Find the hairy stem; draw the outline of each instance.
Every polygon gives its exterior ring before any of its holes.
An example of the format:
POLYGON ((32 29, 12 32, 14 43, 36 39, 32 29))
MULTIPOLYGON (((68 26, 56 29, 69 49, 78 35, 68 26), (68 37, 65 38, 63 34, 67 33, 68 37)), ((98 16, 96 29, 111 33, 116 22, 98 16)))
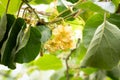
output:
POLYGON ((11 0, 8 0, 6 7, 6 11, 5 12, 7 13, 10 1, 11 0))

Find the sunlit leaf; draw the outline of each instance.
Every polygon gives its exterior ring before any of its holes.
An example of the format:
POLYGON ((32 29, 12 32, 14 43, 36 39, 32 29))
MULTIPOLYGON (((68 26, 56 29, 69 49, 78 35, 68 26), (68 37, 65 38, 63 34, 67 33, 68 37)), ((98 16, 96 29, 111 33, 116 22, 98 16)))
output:
POLYGON ((95 4, 99 6, 103 9, 111 13, 114 13, 116 10, 115 5, 111 2, 94 2, 95 4))
POLYGON ((75 6, 75 8, 79 9, 90 10, 96 12, 103 13, 104 11, 102 8, 91 1, 85 1, 87 2, 82 2, 84 3, 78 2, 75 6))
POLYGON ((112 1, 115 5, 117 10, 120 0, 113 0, 112 1))
MULTIPOLYGON (((21 0, 10 0, 9 6, 8 9, 8 13, 13 14, 15 14, 17 12, 21 2, 21 0), (14 6, 14 7, 13 8, 13 6, 14 6)), ((0 15, 4 13, 6 9, 6 7, 8 0, 0 0, 0 15)))
POLYGON ((41 44, 40 38, 41 40, 41 35, 37 27, 31 27, 30 31, 30 35, 29 40, 26 45, 27 46, 25 46, 21 49, 20 49, 18 53, 17 51, 15 58, 15 62, 22 63, 26 63, 31 61, 35 59, 39 53, 41 44))
POLYGON ((85 23, 82 19, 83 18, 79 19, 81 18, 76 18, 76 19, 69 21, 66 22, 71 26, 72 26, 72 29, 77 30, 78 29, 79 30, 83 30, 83 27, 85 23))
POLYGON ((86 21, 85 27, 83 31, 83 41, 86 48, 88 48, 88 47, 90 43, 90 41, 91 41, 95 31, 100 24, 102 24, 103 20, 103 15, 99 14, 96 14, 92 16, 86 21))
POLYGON ((70 80, 83 80, 83 79, 79 77, 75 77, 70 80))
POLYGON ((89 46, 86 54, 81 65, 82 66, 89 66, 98 68, 103 69, 110 69, 117 65, 119 61, 120 57, 120 46, 119 48, 120 42, 120 32, 119 28, 118 28, 114 25, 106 21, 107 22, 105 22, 99 26, 95 32, 95 33, 89 46))
POLYGON ((81 68, 81 72, 82 70, 85 74, 89 75, 97 71, 99 69, 93 68, 89 68, 91 67, 87 68, 81 68))
POLYGON ((0 16, 2 16, 5 11, 5 9, 6 9, 4 5, 6 4, 3 4, 3 0, 1 0, 0 3, 0 9, 1 7, 0 12, 0 16))
POLYGON ((18 34, 25 22, 22 18, 20 18, 16 19, 16 20, 13 24, 11 28, 7 39, 4 43, 1 50, 1 63, 9 67, 10 68, 14 69, 16 67, 12 64, 14 63, 11 63, 12 58, 13 54, 12 51, 16 44, 16 43, 17 36, 18 34))
POLYGON ((62 68, 62 64, 61 60, 56 57, 56 56, 48 54, 45 54, 44 56, 40 58, 35 61, 36 67, 37 65, 39 69, 42 70, 56 70, 62 68))
POLYGON ((33 0, 29 3, 36 4, 49 4, 54 0, 33 0))

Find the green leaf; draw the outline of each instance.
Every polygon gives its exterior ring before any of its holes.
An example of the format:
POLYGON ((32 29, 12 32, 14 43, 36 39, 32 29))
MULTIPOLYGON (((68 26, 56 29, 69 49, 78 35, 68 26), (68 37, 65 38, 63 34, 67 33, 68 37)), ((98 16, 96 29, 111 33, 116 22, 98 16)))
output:
POLYGON ((61 12, 67 9, 63 1, 64 0, 58 0, 57 3, 57 8, 58 12, 61 12))
POLYGON ((35 61, 36 67, 37 65, 40 70, 57 70, 61 68, 62 68, 62 64, 61 60, 56 57, 56 56, 48 54, 46 54, 42 57, 41 57, 35 61))
POLYGON ((67 21, 68 25, 69 23, 71 27, 72 25, 72 29, 77 30, 77 29, 82 30, 83 30, 83 27, 85 23, 81 17, 77 18, 75 18, 75 19, 71 21, 67 21))
POLYGON ((102 8, 91 1, 88 1, 81 3, 81 1, 79 2, 75 5, 75 8, 79 9, 90 10, 95 12, 104 13, 105 12, 102 8))
MULTIPOLYGON (((15 18, 13 15, 9 14, 7 14, 7 26, 6 24, 7 27, 3 38, 0 42, 0 48, 1 48, 5 40, 7 39, 9 31, 12 26, 13 22, 14 24, 15 18)), ((4 22, 5 22, 5 21, 4 20, 4 22)), ((1 32, 1 31, 0 30, 0 32, 1 32)))
POLYGON ((77 49, 72 50, 72 55, 73 53, 72 58, 74 59, 75 58, 77 64, 79 64, 83 58, 87 50, 84 46, 82 42, 79 42, 78 45, 79 46, 75 48, 77 49))
POLYGON ((89 75, 97 71, 97 69, 96 68, 92 68, 88 67, 90 68, 81 68, 81 72, 82 70, 85 74, 89 75))
POLYGON ((84 80, 82 78, 78 77, 74 77, 70 80, 84 80))
POLYGON ((29 3, 36 4, 49 4, 54 0, 33 0, 29 3))
POLYGON ((115 5, 117 10, 120 0, 113 0, 112 1, 115 5))
POLYGON ((120 59, 120 46, 119 48, 120 42, 120 29, 116 26, 106 21, 107 22, 105 22, 99 26, 95 32, 94 37, 93 37, 91 42, 89 46, 86 54, 81 65, 82 66, 87 66, 103 69, 110 69, 117 65, 120 59))
POLYGON ((25 23, 25 21, 21 18, 20 18, 16 19, 16 20, 13 24, 11 28, 7 39, 4 43, 1 50, 1 64, 3 64, 9 67, 10 68, 14 69, 16 67, 12 64, 14 63, 11 63, 13 54, 12 51, 16 44, 16 42, 17 36, 22 27, 25 23))
MULTIPOLYGON (((13 14, 14 14, 18 11, 21 1, 22 0, 15 0, 17 1, 13 0, 10 0, 9 6, 8 9, 8 13, 13 14)), ((6 7, 8 0, 1 0, 0 3, 0 9, 1 7, 0 11, 0 15, 4 13, 6 9, 6 7)))
POLYGON ((0 22, 0 42, 2 40, 6 31, 7 22, 7 18, 6 14, 4 14, 1 19, 0 22))
POLYGON ((27 42, 26 46, 25 46, 21 49, 20 49, 18 53, 17 51, 15 58, 15 62, 22 63, 26 63, 31 61, 35 59, 39 53, 41 44, 41 40, 40 42, 41 38, 41 36, 40 32, 37 27, 31 27, 30 31, 30 35, 28 43, 27 42))
POLYGON ((7 2, 3 1, 5 0, 0 0, 0 16, 5 12, 6 6, 5 6, 7 2))
POLYGON ((41 33, 41 43, 43 44, 51 37, 52 33, 51 29, 45 25, 39 25, 41 26, 37 26, 41 33))
POLYGON ((108 80, 106 78, 106 74, 104 70, 98 70, 98 71, 92 74, 91 76, 91 80, 105 80, 103 79, 108 80))
POLYGON ((24 47, 26 46, 29 40, 30 34, 30 27, 26 27, 28 28, 24 29, 25 28, 21 29, 21 30, 18 35, 17 40, 17 45, 16 43, 17 50, 16 48, 16 53, 24 47))
POLYGON ((86 21, 85 27, 83 31, 83 42, 86 48, 88 48, 88 47, 90 43, 90 41, 91 41, 95 31, 100 24, 102 24, 103 20, 103 15, 99 14, 96 14, 92 16, 86 21))
POLYGON ((113 13, 117 10, 116 9, 115 5, 111 2, 94 2, 95 4, 99 6, 106 11, 111 12, 109 13, 113 13))
POLYGON ((80 0, 65 0, 70 2, 72 3, 75 3, 79 1, 80 0))
POLYGON ((120 80, 120 65, 118 65, 111 70, 107 71, 107 76, 108 76, 114 80, 120 80))
POLYGON ((120 28, 120 14, 111 14, 109 18, 107 20, 111 23, 115 25, 120 28))

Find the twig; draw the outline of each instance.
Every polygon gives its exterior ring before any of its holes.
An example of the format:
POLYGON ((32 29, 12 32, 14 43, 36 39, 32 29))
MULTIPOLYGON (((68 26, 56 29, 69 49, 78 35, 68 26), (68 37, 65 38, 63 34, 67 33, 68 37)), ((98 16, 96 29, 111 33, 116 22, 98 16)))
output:
POLYGON ((40 22, 40 19, 38 15, 34 9, 24 0, 22 0, 34 13, 40 22))
POLYGON ((29 7, 25 7, 27 8, 24 8, 24 10, 22 14, 22 18, 26 18, 26 15, 25 14, 27 10, 29 7))
POLYGON ((77 16, 79 12, 80 14, 79 10, 69 15, 62 18, 60 17, 61 18, 56 18, 56 19, 50 22, 45 22, 45 24, 51 24, 59 22, 63 20, 63 19, 67 19, 73 17, 75 17, 77 13, 77 16))
POLYGON ((6 7, 6 13, 7 13, 10 1, 11 0, 8 0, 6 7))
POLYGON ((65 60, 66 66, 66 80, 69 80, 69 68, 68 61, 70 57, 73 53, 74 50, 77 50, 75 49, 79 47, 80 39, 81 38, 79 38, 76 44, 76 48, 70 51, 72 52, 67 56, 65 60))
POLYGON ((18 18, 20 11, 20 10, 24 2, 22 1, 19 8, 17 15, 18 18))

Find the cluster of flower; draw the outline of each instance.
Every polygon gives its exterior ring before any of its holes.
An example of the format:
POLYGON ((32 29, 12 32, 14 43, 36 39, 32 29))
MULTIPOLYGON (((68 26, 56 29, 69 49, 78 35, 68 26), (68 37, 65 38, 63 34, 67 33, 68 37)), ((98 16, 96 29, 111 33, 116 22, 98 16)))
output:
POLYGON ((53 38, 46 43, 45 46, 45 47, 48 51, 53 52, 59 50, 66 50, 70 49, 74 46, 73 35, 72 27, 68 25, 67 26, 61 25, 57 25, 59 26, 54 29, 53 28, 52 36, 53 34, 53 38))

